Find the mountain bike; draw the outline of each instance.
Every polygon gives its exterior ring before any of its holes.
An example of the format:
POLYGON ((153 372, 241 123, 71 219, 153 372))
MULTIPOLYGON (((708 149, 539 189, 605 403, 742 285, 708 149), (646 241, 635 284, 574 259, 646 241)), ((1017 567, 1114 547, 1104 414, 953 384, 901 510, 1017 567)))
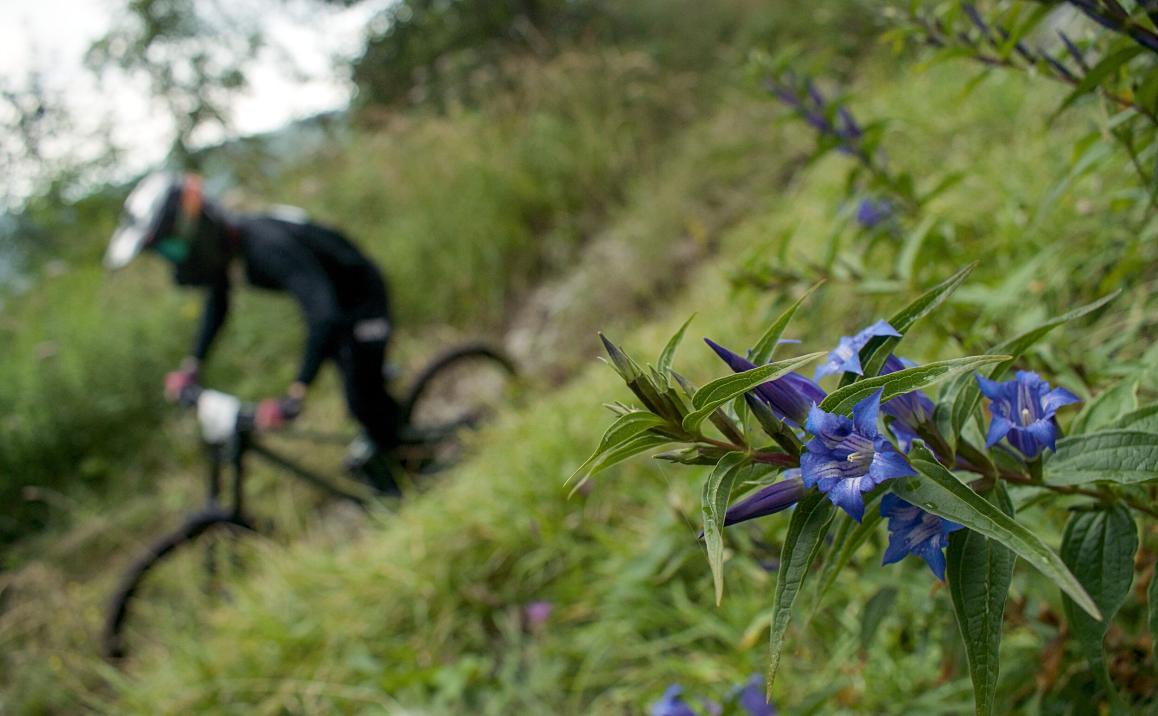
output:
MULTIPOLYGON (((362 507, 376 497, 370 486, 352 480, 323 476, 266 444, 255 428, 256 405, 218 391, 194 387, 182 395, 182 403, 196 410, 200 435, 208 454, 207 495, 203 508, 189 513, 177 528, 152 541, 122 574, 105 615, 101 648, 107 659, 118 660, 127 656, 126 628, 138 603, 164 600, 164 596, 147 596, 150 584, 158 581, 158 567, 189 559, 194 543, 205 543, 203 562, 205 584, 197 592, 217 591, 224 570, 238 567, 237 539, 260 531, 244 506, 247 457, 255 456, 331 497, 362 507)), ((478 425, 502 402, 507 401, 517 368, 502 352, 481 344, 466 344, 438 354, 419 371, 400 401, 404 422, 397 466, 411 474, 429 474, 453 464, 462 454, 462 433, 478 425)), ((349 442, 352 436, 291 429, 278 431, 279 436, 318 443, 349 442)), ((195 576, 190 574, 191 561, 181 573, 172 566, 175 590, 191 590, 195 576)))

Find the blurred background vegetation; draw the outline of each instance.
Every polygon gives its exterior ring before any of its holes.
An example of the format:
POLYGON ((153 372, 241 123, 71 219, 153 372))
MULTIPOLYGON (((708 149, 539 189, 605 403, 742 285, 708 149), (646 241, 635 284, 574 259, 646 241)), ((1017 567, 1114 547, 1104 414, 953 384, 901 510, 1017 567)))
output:
MULTIPOLYGON (((762 669, 775 548, 762 561, 748 556, 782 540, 783 521, 736 533, 746 546, 729 563, 729 595, 717 610, 699 545, 696 481, 652 465, 631 464, 569 502, 561 484, 599 438, 601 399, 617 394, 615 375, 594 363, 596 329, 608 330, 634 352, 652 354, 694 309, 693 333, 742 347, 759 335, 798 270, 815 267, 848 232, 844 159, 811 160, 815 139, 763 93, 753 52, 783 56, 806 49, 798 67, 851 90, 859 117, 882 118, 890 159, 914 172, 964 170, 969 177, 929 208, 966 229, 928 241, 906 282, 882 284, 856 272, 837 274, 796 327, 813 351, 889 312, 960 259, 983 258, 976 285, 947 309, 944 327, 913 346, 915 360, 949 356, 963 339, 986 346, 1090 296, 1125 286, 1128 298, 1079 338, 1062 338, 1032 357, 1087 390, 1112 376, 1105 341, 1115 337, 1137 359, 1152 338, 1150 284, 1107 269, 1093 285, 1071 279, 1138 224, 1119 198, 1131 182, 1124 166, 1108 164, 1095 176, 1074 172, 1062 146, 1098 122, 1096 109, 1081 107, 1043 129, 1065 92, 1013 75, 992 74, 966 93, 961 64, 928 68, 876 41, 884 22, 876 2, 837 0, 803 10, 791 3, 679 0, 400 0, 368 25, 365 51, 350 68, 358 92, 349 110, 297 123, 277 133, 200 148, 198 128, 227 121, 228 98, 244 84, 247 52, 261 43, 260 27, 236 27, 235 54, 186 64, 210 38, 191 1, 142 1, 92 53, 93 65, 143 73, 181 118, 170 161, 199 169, 234 209, 293 203, 347 232, 386 269, 398 308, 397 357, 406 366, 458 336, 503 342, 528 370, 530 395, 479 437, 475 458, 396 510, 336 518, 309 495, 260 470, 257 506, 279 529, 250 546, 260 562, 200 619, 157 616, 150 645, 122 672, 97 659, 95 636, 114 573, 142 543, 197 499, 200 463, 190 425, 160 401, 161 378, 186 351, 200 306, 198 295, 174 291, 160 262, 143 260, 115 277, 104 276, 98 261, 131 181, 96 181, 103 169, 61 168, 2 219, 3 245, 18 272, 0 298, 0 713, 351 712, 638 713, 674 680, 714 696, 762 669), (529 625, 523 608, 536 600, 554 605, 546 624, 529 625)), ((970 688, 946 596, 920 578, 896 586, 898 616, 867 620, 864 603, 894 581, 869 558, 826 599, 780 679, 790 713, 972 712, 970 688)), ((292 304, 250 293, 241 298, 206 373, 205 382, 253 398, 285 388, 301 341, 292 304)), ((1025 699, 1053 633, 1024 619, 1006 638, 1002 694, 1025 699)), ((344 418, 333 375, 327 375, 304 421, 325 427, 344 418)), ((1018 573, 1016 614, 1061 609, 1018 573)), ((720 374, 713 357, 689 339, 682 356, 697 381, 720 374)), ((862 264, 888 273, 901 247, 885 240, 862 264)), ((1153 264, 1152 249, 1133 244, 1133 266, 1153 264)))

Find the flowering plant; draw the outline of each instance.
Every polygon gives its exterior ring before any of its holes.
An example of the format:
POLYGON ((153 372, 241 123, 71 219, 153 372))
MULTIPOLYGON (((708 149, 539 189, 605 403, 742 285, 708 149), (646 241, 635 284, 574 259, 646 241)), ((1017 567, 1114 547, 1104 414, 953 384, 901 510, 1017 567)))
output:
POLYGON ((724 592, 725 526, 790 510, 773 602, 768 683, 770 696, 796 599, 819 560, 826 560, 821 593, 884 522, 889 537, 881 562, 889 565, 913 554, 925 562, 936 579, 946 581, 969 662, 979 714, 994 711, 1003 612, 1017 557, 1061 590, 1071 631, 1115 704, 1118 699, 1103 659, 1102 637, 1127 596, 1133 577, 1139 518, 1158 519, 1151 491, 1158 482, 1158 407, 1121 403, 1122 390, 1114 389, 1078 408, 1079 397, 1026 370, 1008 374, 1033 344, 1064 324, 1102 309, 1116 296, 1111 294, 994 346, 988 353, 915 365, 895 355, 908 332, 961 286, 975 266, 969 266, 928 290, 894 315, 838 342, 834 350, 772 360, 786 329, 811 290, 782 312, 744 357, 709 339, 708 345, 733 372, 697 388, 672 366, 687 323, 672 337, 653 366, 644 367, 604 336, 610 362, 642 405, 611 404, 616 418, 591 456, 571 478, 579 484, 624 459, 663 447, 657 458, 681 464, 711 466, 702 488, 703 537, 718 604, 724 592), (1028 527, 1010 495, 1021 505, 1077 497, 1081 508, 1071 513, 1059 552, 1028 527), (831 392, 798 371, 821 360, 815 379, 840 376, 831 392))

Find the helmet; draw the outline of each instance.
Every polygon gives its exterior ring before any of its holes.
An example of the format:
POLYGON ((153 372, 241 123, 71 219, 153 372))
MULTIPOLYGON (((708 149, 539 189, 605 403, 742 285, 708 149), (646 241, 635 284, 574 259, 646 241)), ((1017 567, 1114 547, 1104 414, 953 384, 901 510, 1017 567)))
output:
POLYGON ((124 267, 144 249, 151 248, 178 266, 189 257, 201 223, 203 203, 201 178, 194 174, 182 175, 170 172, 154 172, 142 179, 126 199, 119 224, 113 235, 104 258, 105 267, 112 270, 124 267))

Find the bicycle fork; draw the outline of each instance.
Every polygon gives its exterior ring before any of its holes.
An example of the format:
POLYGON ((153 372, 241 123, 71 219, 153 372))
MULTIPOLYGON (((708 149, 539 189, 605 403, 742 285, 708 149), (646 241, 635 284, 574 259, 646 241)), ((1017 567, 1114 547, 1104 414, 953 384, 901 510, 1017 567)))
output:
MULTIPOLYGON (((212 445, 206 446, 210 454, 208 477, 207 504, 209 510, 222 510, 221 498, 223 475, 227 461, 232 478, 230 486, 231 497, 230 514, 239 524, 249 524, 243 514, 243 500, 244 454, 248 446, 248 436, 239 433, 228 443, 221 445, 212 445)), ((206 575, 206 588, 208 592, 215 592, 219 590, 218 570, 219 556, 216 542, 211 542, 206 545, 205 561, 206 575)), ((240 568, 240 559, 234 541, 230 539, 227 558, 234 568, 240 568)))

